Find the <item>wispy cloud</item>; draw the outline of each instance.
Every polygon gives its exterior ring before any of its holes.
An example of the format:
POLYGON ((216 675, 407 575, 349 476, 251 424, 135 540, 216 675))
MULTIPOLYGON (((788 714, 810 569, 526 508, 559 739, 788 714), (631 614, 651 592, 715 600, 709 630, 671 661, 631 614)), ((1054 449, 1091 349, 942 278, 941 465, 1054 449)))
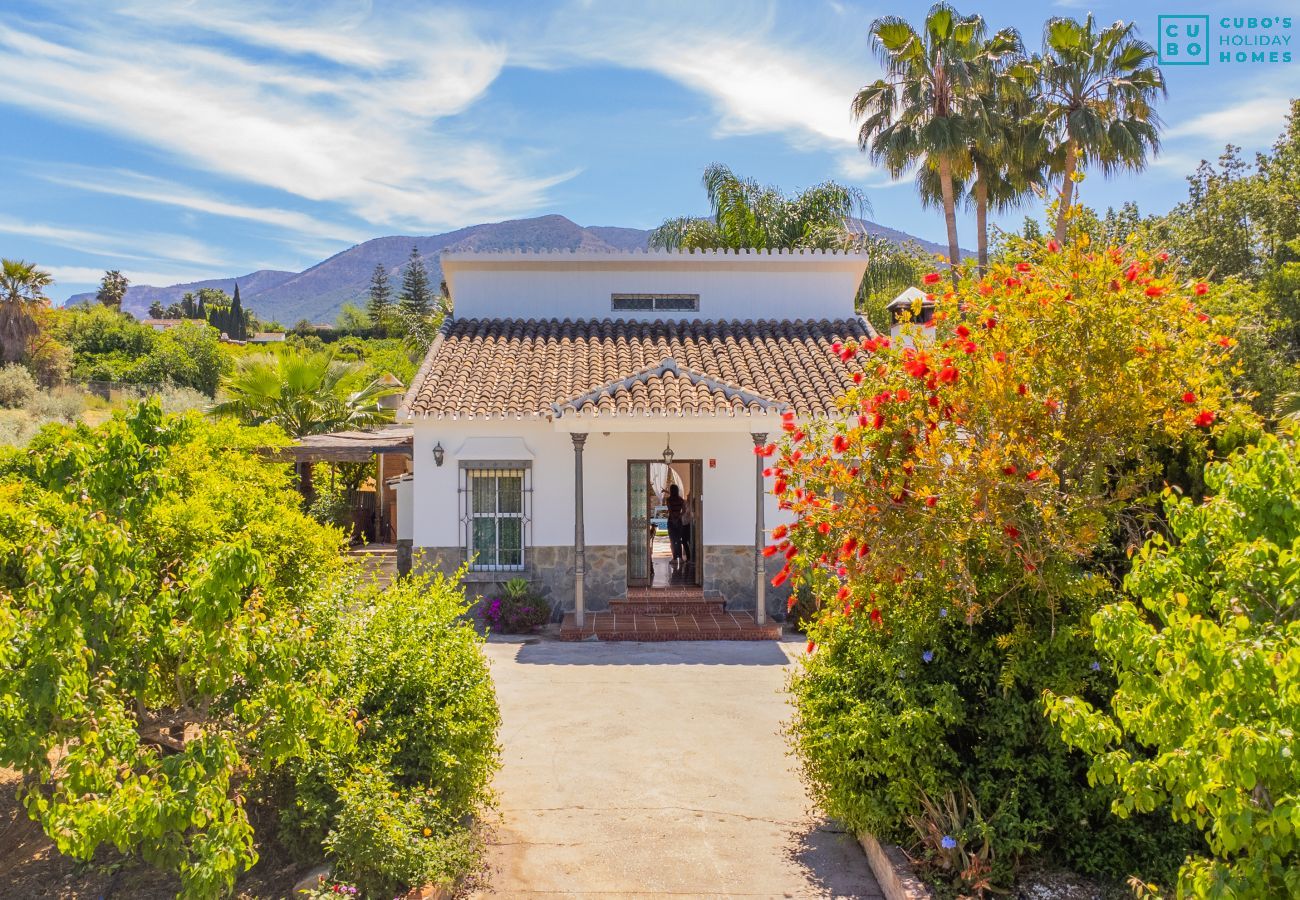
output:
POLYGON ((639 4, 576 3, 550 16, 540 25, 530 22, 528 38, 509 44, 510 63, 541 68, 596 63, 655 72, 710 99, 716 112, 715 135, 779 134, 799 148, 854 154, 857 129, 849 114, 850 99, 859 87, 878 76, 878 67, 869 52, 865 23, 851 34, 840 30, 808 33, 797 23, 779 21, 771 3, 740 3, 721 8, 687 2, 651 2, 639 4))
POLYGON ((319 216, 274 207, 256 206, 228 201, 168 180, 128 170, 118 169, 103 169, 87 166, 56 165, 36 167, 37 177, 54 184, 86 191, 130 198, 224 217, 257 222, 284 229, 291 234, 357 242, 374 235, 368 230, 329 221, 319 216))
POLYGON ((179 235, 155 233, 124 235, 108 235, 83 229, 34 223, 0 216, 0 233, 35 238, 49 244, 75 250, 92 255, 115 259, 131 259, 143 261, 167 260, 213 266, 225 265, 227 261, 202 242, 179 235), (147 255, 141 254, 141 250, 149 251, 147 255))
POLYGON ((1166 130, 1165 137, 1170 139, 1187 138, 1199 138, 1222 142, 1242 143, 1257 140, 1267 141, 1278 134, 1282 127, 1289 108, 1288 94, 1272 93, 1247 99, 1237 99, 1217 109, 1199 115, 1166 130))
POLYGON ((450 135, 444 121, 481 97, 505 63, 505 48, 478 35, 463 14, 423 10, 391 18, 357 16, 353 5, 323 4, 266 9, 231 1, 203 6, 127 5, 111 12, 85 1, 59 4, 57 14, 76 23, 76 29, 0 20, 0 100, 146 143, 191 166, 314 201, 336 202, 364 221, 378 225, 444 225, 529 211, 545 203, 548 189, 572 175, 572 170, 538 175, 525 171, 517 157, 491 145, 450 135), (326 72, 316 63, 322 56, 332 65, 326 72))

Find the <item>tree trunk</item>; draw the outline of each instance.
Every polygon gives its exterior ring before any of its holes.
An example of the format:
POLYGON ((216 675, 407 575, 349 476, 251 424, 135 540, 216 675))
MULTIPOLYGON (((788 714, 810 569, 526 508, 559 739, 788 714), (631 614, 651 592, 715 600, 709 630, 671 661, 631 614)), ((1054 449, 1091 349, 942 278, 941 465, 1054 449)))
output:
POLYGON ((987 214, 988 209, 987 186, 982 176, 978 176, 975 186, 976 198, 978 269, 981 276, 985 274, 988 263, 988 237, 987 214))
POLYGON ((955 200, 953 188, 951 164, 950 160, 945 156, 940 158, 939 167, 941 190, 949 248, 949 257, 950 267, 953 267, 952 276, 955 284, 957 278, 955 267, 960 262, 955 211, 955 200))
POLYGON ((315 498, 315 492, 313 476, 313 463, 309 461, 297 462, 297 467, 299 478, 299 490, 303 497, 305 506, 310 506, 315 498))
POLYGON ((1055 235, 1058 244, 1064 245, 1066 233, 1066 218, 1073 199, 1074 183, 1073 176, 1076 169, 1076 160, 1075 145, 1074 141, 1068 141, 1066 147, 1064 179, 1061 191, 1055 235))

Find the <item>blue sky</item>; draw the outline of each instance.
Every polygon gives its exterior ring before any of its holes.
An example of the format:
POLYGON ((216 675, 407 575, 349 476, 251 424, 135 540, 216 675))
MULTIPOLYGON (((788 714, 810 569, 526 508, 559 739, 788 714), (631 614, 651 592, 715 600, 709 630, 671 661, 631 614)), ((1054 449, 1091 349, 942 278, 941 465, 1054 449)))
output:
MULTIPOLYGON (((91 287, 105 268, 120 268, 136 283, 164 284, 273 268, 297 270, 371 236, 437 232, 485 221, 558 212, 582 224, 652 227, 667 216, 706 210, 699 174, 713 160, 788 190, 835 178, 864 188, 878 221, 933 240, 943 239, 941 216, 920 208, 909 180, 893 183, 858 152, 847 105, 855 89, 880 74, 867 40, 870 20, 885 13, 920 20, 926 5, 816 0, 801 2, 565 2, 436 4, 420 2, 145 2, 141 0, 3 0, 0 14, 0 256, 28 258, 55 273, 55 299, 91 287)), ((1164 211, 1185 196, 1185 177, 1201 158, 1215 159, 1229 140, 1251 152, 1268 147, 1283 127, 1288 95, 1300 95, 1300 47, 1291 63, 1166 67, 1164 151, 1146 172, 1104 180, 1096 174, 1082 184, 1083 201, 1101 207, 1135 198, 1144 211, 1164 211)), ((1177 4, 1072 0, 1036 5, 1001 1, 957 6, 984 15, 992 27, 1014 26, 1036 47, 1046 16, 1095 13, 1101 21, 1130 18, 1154 41, 1158 14, 1259 15, 1259 4, 1182 0, 1177 4)), ((1298 21, 1272 33, 1300 40, 1300 2, 1267 7, 1298 21)), ((975 246, 972 217, 960 222, 962 245, 975 246)), ((1042 209, 1036 205, 1003 218, 1011 226, 1042 209)))

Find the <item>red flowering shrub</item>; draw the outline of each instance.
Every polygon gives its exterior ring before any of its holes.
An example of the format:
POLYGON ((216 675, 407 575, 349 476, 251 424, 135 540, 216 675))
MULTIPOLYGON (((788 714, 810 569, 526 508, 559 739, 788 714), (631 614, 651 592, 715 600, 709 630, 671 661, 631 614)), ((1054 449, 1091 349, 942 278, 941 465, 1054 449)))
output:
POLYGON ((993 880, 1007 879, 1020 855, 1057 846, 1078 869, 1137 867, 1141 853, 1181 855, 1180 836, 1170 841, 1099 827, 1109 798, 1087 796, 1085 769, 1044 719, 1041 695, 1046 686, 1090 696, 1092 641, 1087 619, 1116 586, 1096 560, 1116 541, 1122 514, 1130 519, 1159 488, 1162 453, 1173 447, 1196 459, 1220 433, 1252 425, 1227 388, 1232 362, 1231 324, 1207 316, 1194 301, 1198 288, 1160 260, 1126 249, 1091 250, 1083 239, 1065 248, 1023 244, 1017 261, 993 265, 982 280, 969 275, 935 299, 933 321, 899 339, 876 338, 838 351, 864 376, 844 384, 841 419, 808 423, 790 420, 770 465, 776 493, 797 521, 772 541, 787 563, 777 580, 810 585, 822 606, 808 634, 817 647, 793 684, 798 710, 792 731, 808 781, 828 812, 850 824, 906 841, 922 811, 970 790, 984 816, 970 840, 989 838, 998 860, 993 880))

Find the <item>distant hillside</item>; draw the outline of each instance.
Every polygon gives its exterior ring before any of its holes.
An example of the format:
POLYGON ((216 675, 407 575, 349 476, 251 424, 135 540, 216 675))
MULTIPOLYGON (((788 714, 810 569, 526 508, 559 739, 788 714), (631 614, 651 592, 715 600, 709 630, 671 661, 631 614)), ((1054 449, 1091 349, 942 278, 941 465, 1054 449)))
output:
MULTIPOLYGON (((427 236, 391 236, 372 239, 335 255, 299 273, 263 270, 236 277, 161 287, 132 284, 127 293, 123 308, 141 318, 155 300, 165 305, 178 301, 185 292, 211 286, 230 293, 238 280, 243 306, 254 311, 262 318, 290 326, 303 319, 319 322, 333 321, 345 302, 363 303, 375 265, 382 263, 388 270, 396 293, 412 247, 418 247, 435 286, 441 281, 440 253, 447 250, 538 250, 567 249, 624 251, 646 248, 649 230, 608 226, 580 226, 561 215, 548 216, 477 225, 439 235, 427 236)), ((929 251, 944 252, 941 246, 868 221, 861 221, 862 229, 896 241, 913 240, 929 251)), ((92 292, 70 296, 69 305, 95 298, 92 292)))

